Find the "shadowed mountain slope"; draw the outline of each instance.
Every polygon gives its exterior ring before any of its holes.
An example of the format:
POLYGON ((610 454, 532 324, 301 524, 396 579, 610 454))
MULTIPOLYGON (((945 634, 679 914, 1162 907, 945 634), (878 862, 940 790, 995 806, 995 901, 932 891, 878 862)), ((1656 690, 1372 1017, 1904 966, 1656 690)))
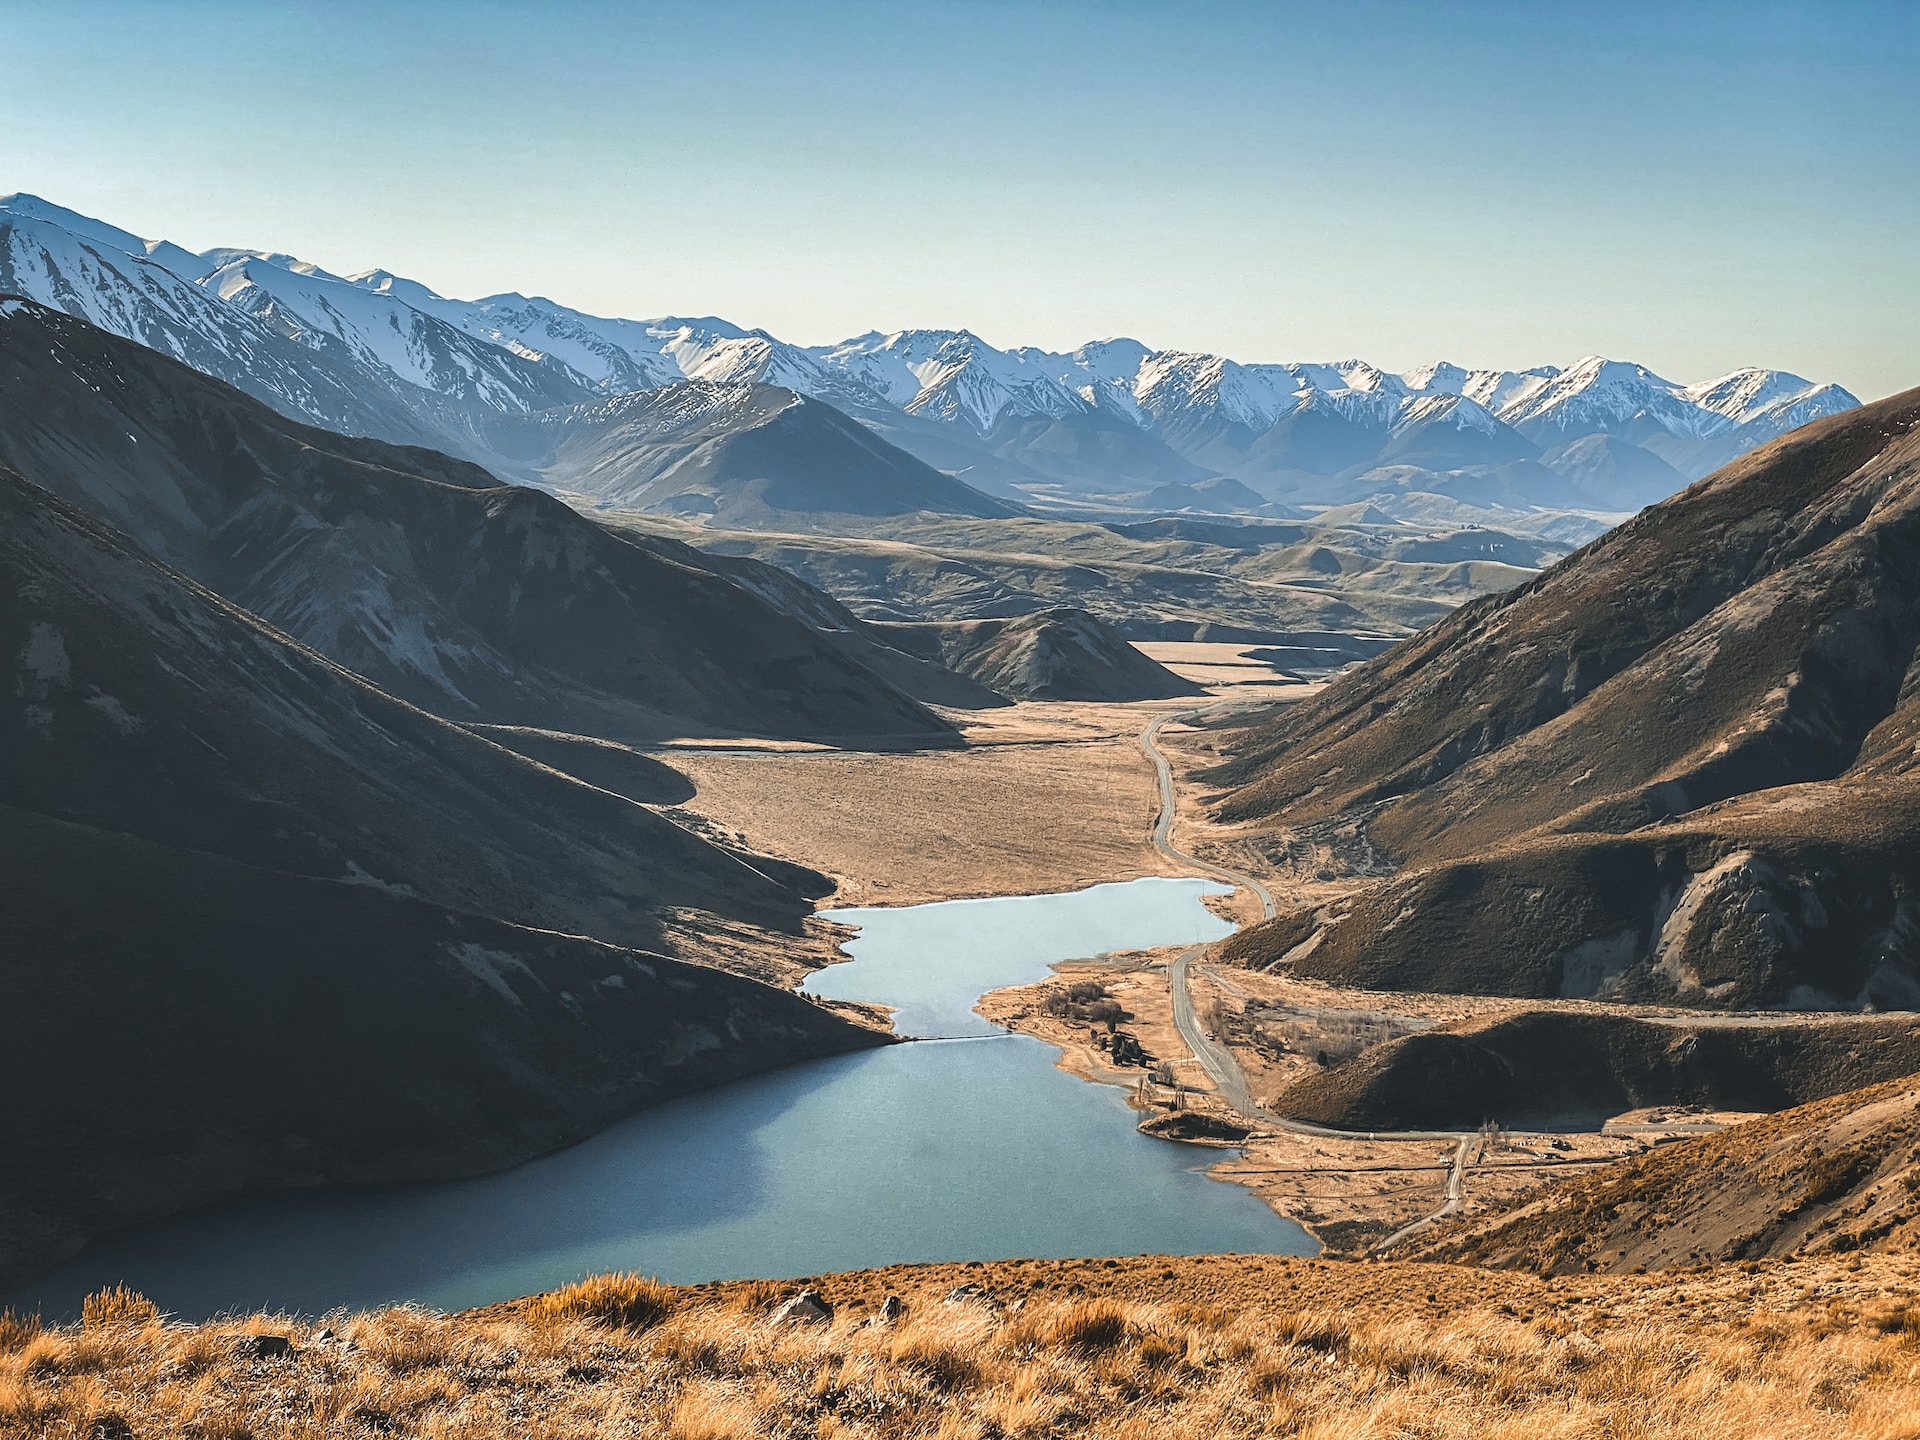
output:
POLYGON ((670 555, 600 526, 539 491, 501 485, 482 469, 441 455, 308 429, 177 363, 71 318, 21 301, 0 301, 0 461, 113 524, 171 565, 397 695, 457 719, 648 739, 692 724, 742 733, 942 742, 950 728, 793 619, 703 565, 691 550, 670 555))
POLYGON ((529 761, 388 695, 159 564, 108 528, 10 472, 0 471, 0 903, 9 938, 0 951, 0 1047, 10 1058, 13 1090, 0 1127, 0 1273, 58 1257, 95 1230, 260 1185, 468 1173, 548 1150, 648 1101, 794 1059, 873 1042, 873 1036, 790 994, 715 966, 787 978, 827 949, 807 928, 808 898, 751 860, 715 848, 634 802, 529 761))
POLYGON ((1492 1213, 1453 1220, 1399 1253, 1405 1257, 1528 1269, 1541 1273, 1628 1272, 1722 1261, 1870 1250, 1909 1253, 1920 1248, 1920 1077, 1909 1076, 1826 1099, 1633 1157, 1522 1197, 1492 1213))
POLYGON ((1457 1024, 1398 1037, 1293 1084, 1273 1103, 1289 1116, 1354 1130, 1472 1129, 1489 1120, 1510 1128, 1597 1129, 1609 1118, 1643 1107, 1691 1105, 1734 1112, 1773 1110, 1828 1097, 1920 1070, 1920 1032, 1909 1017, 1690 1023, 1603 1012, 1543 1010, 1457 1024))
POLYGON ((804 526, 812 516, 875 517, 924 512, 979 517, 1017 515, 1020 507, 989 496, 916 459, 829 405, 773 385, 690 381, 601 401, 500 418, 489 433, 496 450, 547 487, 579 494, 607 507, 711 517, 719 526, 804 526))
POLYGON ((1655 507, 1515 591, 1469 603, 1443 622, 1245 737, 1221 777, 1240 785, 1218 808, 1223 818, 1326 834, 1401 873, 1311 914, 1294 912, 1234 940, 1244 961, 1369 977, 1369 982, 1540 994, 1636 993, 1714 1003, 1881 1004, 1920 1002, 1910 903, 1916 823, 1913 735, 1920 733, 1920 393, 1911 393, 1797 430, 1655 507))
POLYGON ((1129 701, 1206 694, 1204 688, 1183 678, 1133 648, 1108 625, 1083 610, 1056 607, 1014 620, 981 620, 911 624, 879 623, 873 627, 901 648, 931 659, 1000 693, 1016 699, 1099 701, 1129 701))
POLYGON ((784 569, 751 556, 701 552, 676 539, 635 528, 623 529, 639 544, 676 558, 684 553, 691 562, 713 570, 813 629, 820 637, 917 702, 961 709, 997 708, 1010 703, 1003 695, 947 667, 936 653, 920 654, 896 646, 894 635, 855 614, 841 602, 784 569))

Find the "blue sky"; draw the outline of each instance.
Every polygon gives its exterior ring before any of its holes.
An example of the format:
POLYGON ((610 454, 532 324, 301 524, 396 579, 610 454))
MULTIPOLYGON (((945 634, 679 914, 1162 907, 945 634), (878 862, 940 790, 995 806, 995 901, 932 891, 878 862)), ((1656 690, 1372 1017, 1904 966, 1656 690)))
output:
POLYGON ((1435 358, 1512 367, 1605 352, 1689 381, 1754 362, 1839 381, 1869 398, 1920 382, 1920 4, 1364 3, 1281 4, 977 3, 427 4, 0 3, 0 192, 25 189, 152 237, 287 249, 340 272, 383 266, 459 296, 518 289, 607 314, 717 314, 806 343, 910 325, 966 325, 995 343, 1064 346, 1111 334, 1253 360, 1363 357, 1401 368, 1435 358))

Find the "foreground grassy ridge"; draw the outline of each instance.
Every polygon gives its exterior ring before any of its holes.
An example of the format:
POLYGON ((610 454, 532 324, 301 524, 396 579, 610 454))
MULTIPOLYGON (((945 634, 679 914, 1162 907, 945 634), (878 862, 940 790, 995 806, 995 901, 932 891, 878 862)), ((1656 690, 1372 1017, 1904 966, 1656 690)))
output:
POLYGON ((166 1323, 137 1295, 96 1296, 80 1325, 51 1329, 0 1321, 0 1433, 12 1437, 289 1437, 394 1434, 452 1437, 929 1437, 1104 1436, 1517 1437, 1920 1437, 1920 1318, 1911 1269, 1793 1265, 1724 1268, 1690 1277, 1593 1277, 1574 1287, 1522 1277, 1505 1283, 1452 1267, 1140 1260, 1106 1266, 916 1267, 878 1273, 909 1308, 894 1324, 876 1323, 875 1275, 819 1281, 839 1309, 830 1325, 770 1326, 768 1312, 793 1286, 759 1283, 689 1289, 609 1276, 526 1302, 453 1317, 397 1308, 311 1324, 258 1315, 195 1327, 166 1323), (1222 1293, 1219 1306, 1152 1298, 1196 1280, 1222 1293), (964 1275, 996 1298, 945 1304, 943 1291, 964 1275), (1347 1302, 1302 1309, 1259 1301, 1275 1293, 1347 1302))

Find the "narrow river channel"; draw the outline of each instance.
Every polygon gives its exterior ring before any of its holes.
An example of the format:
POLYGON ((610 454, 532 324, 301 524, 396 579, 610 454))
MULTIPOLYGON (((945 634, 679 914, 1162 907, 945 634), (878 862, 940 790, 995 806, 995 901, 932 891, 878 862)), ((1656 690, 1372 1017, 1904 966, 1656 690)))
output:
POLYGON ((443 1184, 283 1193, 210 1208, 107 1238, 0 1302, 68 1317, 90 1290, 125 1282, 186 1319, 252 1307, 311 1313, 403 1301, 459 1309, 548 1288, 599 1270, 632 1269, 674 1281, 793 1276, 911 1261, 1240 1251, 1310 1255, 1316 1243, 1241 1187, 1208 1180, 1202 1172, 1220 1153, 1141 1137, 1120 1089, 1083 1082, 1057 1069, 1055 1048, 992 1027, 971 1009, 985 990, 1042 979, 1050 962, 1118 950, 1211 941, 1232 928, 1200 902, 1229 888, 1202 880, 1146 879, 1070 893, 827 913, 859 931, 845 946, 852 959, 809 977, 812 992, 894 1005, 901 1034, 944 1037, 810 1063, 682 1098, 638 1114, 576 1147, 494 1176, 443 1184))

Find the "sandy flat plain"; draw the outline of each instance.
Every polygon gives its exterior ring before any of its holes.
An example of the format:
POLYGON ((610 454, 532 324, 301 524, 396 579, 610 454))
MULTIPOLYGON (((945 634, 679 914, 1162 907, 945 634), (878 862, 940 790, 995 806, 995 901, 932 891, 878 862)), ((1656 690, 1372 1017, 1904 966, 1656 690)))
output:
POLYGON ((1190 702, 1137 705, 1030 703, 987 712, 952 712, 966 728, 967 750, 910 753, 684 750, 656 752, 693 781, 698 793, 682 807, 716 822, 755 850, 811 866, 838 882, 832 904, 904 905, 944 899, 1067 891, 1096 883, 1183 872, 1156 852, 1149 841, 1158 807, 1152 768, 1138 746, 1138 733, 1153 713, 1190 702))

